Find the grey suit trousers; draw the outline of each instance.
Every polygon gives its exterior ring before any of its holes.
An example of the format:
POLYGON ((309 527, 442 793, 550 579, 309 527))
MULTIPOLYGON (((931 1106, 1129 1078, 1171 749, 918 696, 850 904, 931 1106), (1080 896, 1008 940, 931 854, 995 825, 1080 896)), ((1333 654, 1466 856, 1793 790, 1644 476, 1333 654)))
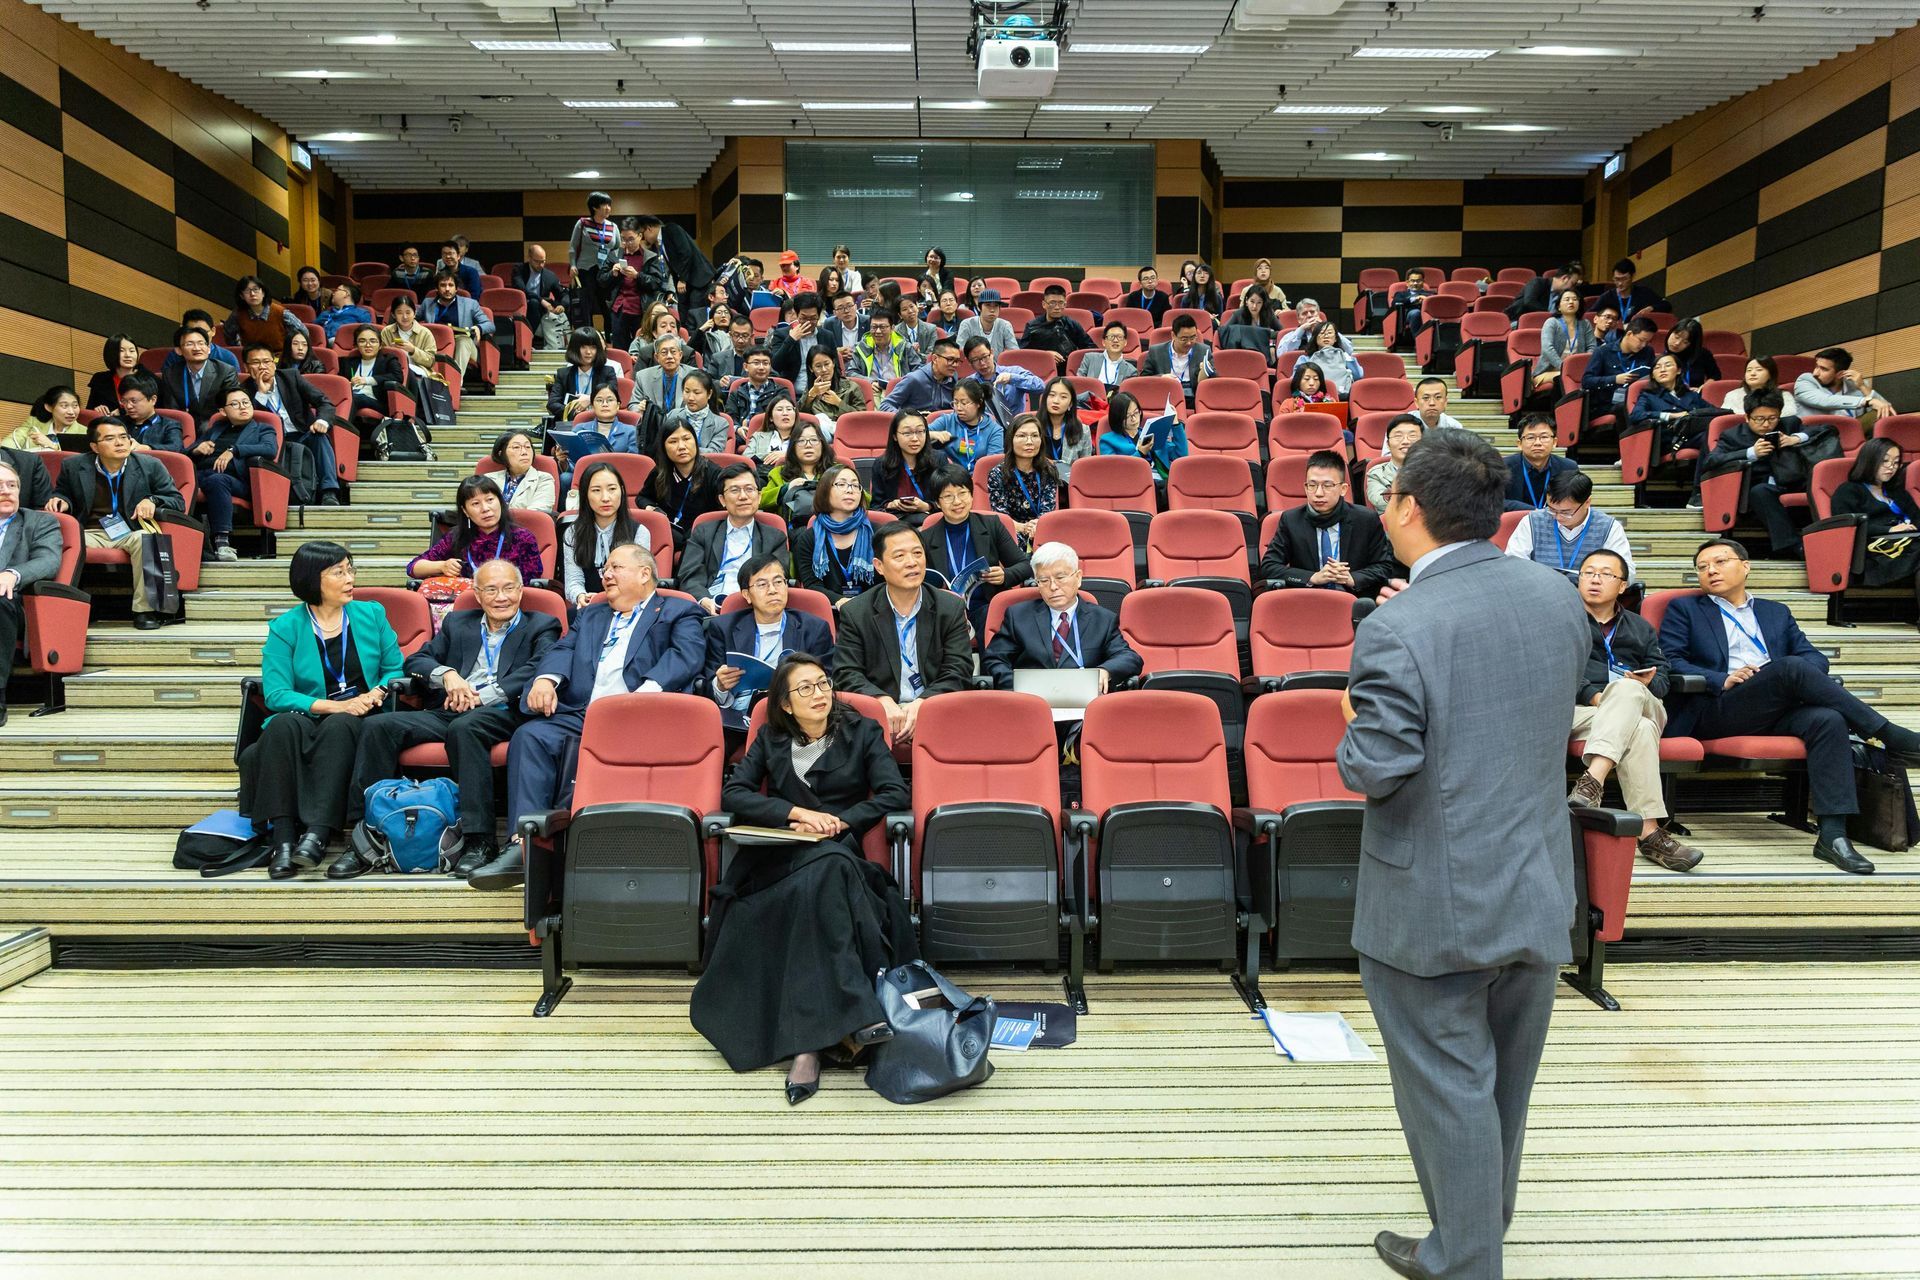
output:
POLYGON ((1421 978, 1362 955, 1359 972, 1386 1049, 1395 1102, 1433 1228, 1419 1246, 1416 1257, 1435 1276, 1455 1280, 1499 1280, 1502 1273, 1502 1236, 1513 1215, 1529 1097, 1540 1061, 1554 1000, 1557 965, 1527 963, 1421 978))

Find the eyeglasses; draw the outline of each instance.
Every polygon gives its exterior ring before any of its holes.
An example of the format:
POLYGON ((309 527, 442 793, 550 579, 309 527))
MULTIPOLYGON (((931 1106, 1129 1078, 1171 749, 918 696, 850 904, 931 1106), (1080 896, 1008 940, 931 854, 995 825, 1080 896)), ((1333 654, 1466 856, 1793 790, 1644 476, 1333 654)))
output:
POLYGON ((1594 569, 1582 569, 1577 576, 1584 581, 1603 582, 1607 580, 1613 580, 1626 581, 1623 576, 1609 571, 1594 569))
POLYGON ((728 485, 722 495, 729 498, 737 498, 758 497, 759 490, 747 485, 728 485))
POLYGON ((1313 481, 1309 480, 1304 483, 1304 490, 1309 493, 1324 492, 1334 492, 1339 490, 1343 487, 1341 482, 1313 481))
POLYGON ((1696 569, 1702 571, 1726 567, 1741 562, 1738 557, 1730 556, 1722 556, 1696 562, 1696 569))
POLYGON ((1037 576, 1032 580, 1036 586, 1042 589, 1057 587, 1071 587, 1080 577, 1078 570, 1059 574, 1046 576, 1037 576))
POLYGON ((101 432, 95 438, 95 443, 108 443, 131 442, 131 436, 125 432, 117 432, 111 433, 101 432))
POLYGON ((814 680, 798 682, 791 684, 788 691, 790 696, 806 698, 831 691, 833 687, 831 678, 822 677, 814 680))
POLYGON ((858 479, 839 479, 832 484, 831 489, 837 491, 848 491, 857 492, 861 491, 861 485, 858 479))
POLYGON ((355 569, 351 563, 341 563, 328 567, 322 571, 322 576, 352 578, 355 574, 355 569))
POLYGON ((519 584, 509 583, 505 584, 474 588, 476 596, 483 599, 492 598, 502 598, 519 594, 522 588, 519 584))

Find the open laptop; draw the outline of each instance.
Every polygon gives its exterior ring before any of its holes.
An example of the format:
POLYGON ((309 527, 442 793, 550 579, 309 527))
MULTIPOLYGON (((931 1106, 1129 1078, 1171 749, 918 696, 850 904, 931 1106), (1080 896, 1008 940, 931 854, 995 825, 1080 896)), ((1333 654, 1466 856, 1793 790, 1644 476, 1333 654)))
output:
POLYGON ((1062 669, 1015 669, 1013 673, 1013 691, 1033 694, 1042 697, 1054 711, 1080 712, 1099 694, 1099 669, 1066 668, 1062 669))

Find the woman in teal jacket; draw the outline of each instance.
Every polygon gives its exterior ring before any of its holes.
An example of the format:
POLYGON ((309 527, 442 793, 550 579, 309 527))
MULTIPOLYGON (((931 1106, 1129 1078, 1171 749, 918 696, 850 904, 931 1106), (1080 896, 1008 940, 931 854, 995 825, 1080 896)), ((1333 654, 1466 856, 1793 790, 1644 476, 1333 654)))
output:
POLYGON ((401 677, 403 659, 394 632, 380 604, 354 601, 354 568, 349 550, 333 542, 308 542, 293 554, 289 575, 291 589, 304 605, 283 613, 270 624, 261 663, 267 717, 261 736, 240 758, 240 811, 257 822, 271 824, 269 877, 283 880, 318 864, 331 840, 346 825, 349 789, 363 718, 382 707, 388 683, 401 677))

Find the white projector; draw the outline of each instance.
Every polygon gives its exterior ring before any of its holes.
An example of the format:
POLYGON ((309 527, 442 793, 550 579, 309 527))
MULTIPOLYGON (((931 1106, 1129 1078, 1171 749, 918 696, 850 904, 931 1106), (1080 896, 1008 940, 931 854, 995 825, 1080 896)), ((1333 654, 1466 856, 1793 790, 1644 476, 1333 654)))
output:
POLYGON ((977 71, 977 90, 983 99, 1040 99, 1050 94, 1059 68, 1059 45, 1051 40, 992 39, 981 42, 977 71))

